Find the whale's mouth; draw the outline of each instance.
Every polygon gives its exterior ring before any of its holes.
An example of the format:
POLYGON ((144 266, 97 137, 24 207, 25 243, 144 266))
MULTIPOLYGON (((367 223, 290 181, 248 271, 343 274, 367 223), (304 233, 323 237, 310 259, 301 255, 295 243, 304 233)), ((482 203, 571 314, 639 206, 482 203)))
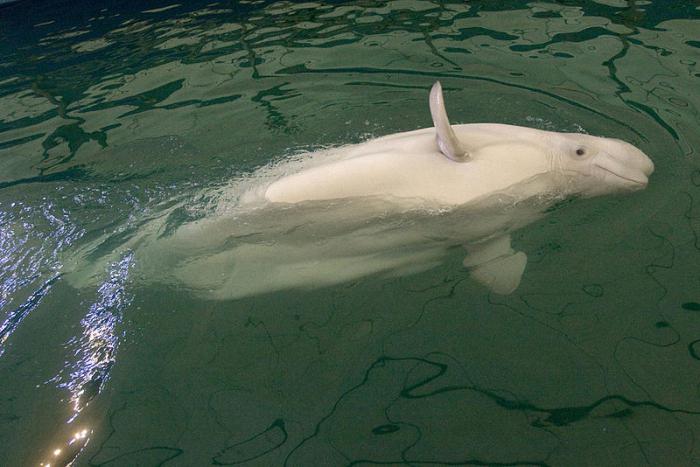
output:
POLYGON ((631 184, 636 185, 640 188, 645 188, 648 184, 648 177, 643 173, 636 174, 626 173, 624 176, 617 171, 612 170, 600 164, 595 164, 595 166, 612 175, 616 177, 631 183, 631 184))
POLYGON ((601 175, 610 183, 624 189, 634 191, 642 189, 648 185, 649 177, 654 172, 654 163, 643 153, 635 148, 632 150, 617 154, 601 153, 593 162, 593 166, 602 171, 601 175))

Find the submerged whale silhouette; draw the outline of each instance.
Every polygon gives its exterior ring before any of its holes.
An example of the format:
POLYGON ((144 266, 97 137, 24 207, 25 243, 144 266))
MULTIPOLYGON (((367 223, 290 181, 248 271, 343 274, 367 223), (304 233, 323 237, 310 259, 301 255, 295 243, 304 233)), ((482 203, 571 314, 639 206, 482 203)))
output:
MULTIPOLYGON (((620 140, 573 133, 559 133, 502 124, 479 124, 449 125, 441 87, 437 81, 430 92, 430 110, 435 127, 386 136, 359 144, 317 152, 255 172, 246 182, 231 185, 214 214, 170 229, 167 212, 121 246, 119 250, 134 249, 142 280, 171 283, 211 299, 232 299, 289 288, 331 285, 375 274, 397 276, 425 270, 440 264, 454 246, 465 246, 467 253, 464 263, 473 278, 500 294, 509 294, 518 287, 527 261, 525 253, 512 250, 509 233, 541 217, 552 204, 572 196, 588 197, 644 189, 655 166, 637 147, 620 140)), ((104 269, 78 260, 72 283, 91 283, 104 269)), ((82 250, 81 258, 94 257, 96 251, 113 255, 100 240, 82 250)))

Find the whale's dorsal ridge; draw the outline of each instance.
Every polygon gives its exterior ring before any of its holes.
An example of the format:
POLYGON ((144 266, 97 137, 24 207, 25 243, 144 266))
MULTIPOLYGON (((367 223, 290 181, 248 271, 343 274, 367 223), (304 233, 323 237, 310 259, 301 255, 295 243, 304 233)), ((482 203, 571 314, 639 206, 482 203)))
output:
POLYGON ((441 152, 448 158, 457 162, 464 162, 468 161, 470 157, 468 151, 461 145, 454 132, 451 126, 446 112, 442 90, 440 82, 436 81, 431 90, 429 101, 431 114, 436 132, 436 140, 441 152))

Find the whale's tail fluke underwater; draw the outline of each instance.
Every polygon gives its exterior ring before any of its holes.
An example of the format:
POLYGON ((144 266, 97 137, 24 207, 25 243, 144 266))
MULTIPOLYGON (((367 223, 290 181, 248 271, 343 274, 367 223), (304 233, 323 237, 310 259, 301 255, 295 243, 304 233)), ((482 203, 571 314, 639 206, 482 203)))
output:
POLYGON ((175 208, 144 223, 142 229, 117 246, 109 234, 84 247, 74 260, 69 280, 77 286, 87 285, 104 270, 97 261, 117 257, 127 249, 135 251, 136 281, 166 283, 212 299, 235 299, 284 289, 321 287, 371 276, 396 276, 422 271, 442 263, 454 246, 463 245, 468 253, 463 263, 473 278, 501 295, 511 293, 518 287, 528 258, 511 247, 510 233, 540 218, 551 205, 569 197, 589 197, 644 189, 655 166, 641 150, 621 140, 574 133, 560 133, 503 124, 449 124, 441 84, 434 83, 428 100, 434 127, 386 136, 360 143, 309 153, 291 161, 264 167, 214 195, 219 201, 217 208, 198 219, 178 224, 173 219, 175 208))

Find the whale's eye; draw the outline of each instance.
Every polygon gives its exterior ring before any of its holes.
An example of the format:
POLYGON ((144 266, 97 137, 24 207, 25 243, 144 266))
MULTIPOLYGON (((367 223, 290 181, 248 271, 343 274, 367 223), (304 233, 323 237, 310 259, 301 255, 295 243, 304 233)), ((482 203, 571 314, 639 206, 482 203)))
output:
POLYGON ((579 148, 576 150, 576 154, 579 156, 581 156, 585 155, 585 150, 583 148, 579 148))

